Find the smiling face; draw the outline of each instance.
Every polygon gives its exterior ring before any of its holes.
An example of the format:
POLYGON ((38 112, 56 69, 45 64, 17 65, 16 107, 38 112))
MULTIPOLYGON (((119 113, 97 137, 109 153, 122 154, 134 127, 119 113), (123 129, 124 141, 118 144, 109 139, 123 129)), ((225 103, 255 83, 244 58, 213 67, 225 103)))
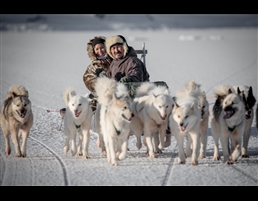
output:
POLYGON ((115 44, 117 45, 113 45, 110 49, 110 51, 112 55, 115 59, 119 59, 123 58, 124 54, 124 50, 125 52, 123 45, 124 44, 115 44))
POLYGON ((95 45, 94 48, 94 53, 95 53, 97 57, 104 57, 106 54, 106 49, 104 44, 100 43, 99 43, 95 45))
POLYGON ((72 97, 69 102, 69 108, 74 117, 75 118, 79 118, 82 112, 85 110, 86 106, 85 106, 87 103, 86 98, 78 95, 76 95, 72 97))

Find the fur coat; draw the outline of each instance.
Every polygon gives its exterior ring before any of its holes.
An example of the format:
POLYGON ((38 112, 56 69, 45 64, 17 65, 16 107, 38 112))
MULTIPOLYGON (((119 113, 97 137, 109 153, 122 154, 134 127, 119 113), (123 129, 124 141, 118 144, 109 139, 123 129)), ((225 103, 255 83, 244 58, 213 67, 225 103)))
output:
POLYGON ((101 38, 106 39, 105 37, 101 36, 97 36, 89 41, 87 44, 87 52, 89 57, 92 61, 88 67, 87 68, 83 76, 83 81, 88 90, 92 92, 94 91, 94 85, 97 77, 95 73, 97 68, 102 68, 106 73, 112 60, 108 55, 105 60, 99 60, 94 52, 92 45, 92 41, 96 38, 101 38))

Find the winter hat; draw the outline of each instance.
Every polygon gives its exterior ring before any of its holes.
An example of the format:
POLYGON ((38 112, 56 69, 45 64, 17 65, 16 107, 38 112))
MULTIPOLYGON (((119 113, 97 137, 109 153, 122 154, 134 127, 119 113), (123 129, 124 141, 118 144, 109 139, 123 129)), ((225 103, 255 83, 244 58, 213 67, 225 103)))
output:
POLYGON ((103 45, 105 42, 106 41, 102 38, 94 38, 94 40, 92 42, 92 47, 94 48, 96 44, 102 43, 103 45))
POLYGON ((128 50, 128 46, 126 41, 124 37, 120 35, 115 35, 117 36, 112 36, 106 39, 105 46, 106 46, 107 54, 114 59, 115 59, 111 54, 110 50, 112 46, 116 45, 117 44, 122 44, 124 49, 124 56, 126 55, 128 50))

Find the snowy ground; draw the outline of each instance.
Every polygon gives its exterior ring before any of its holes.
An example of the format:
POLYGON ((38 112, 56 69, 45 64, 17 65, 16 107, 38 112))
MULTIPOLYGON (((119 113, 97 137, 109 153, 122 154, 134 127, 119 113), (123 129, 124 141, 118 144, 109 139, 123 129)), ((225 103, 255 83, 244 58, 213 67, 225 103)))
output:
POLYGON ((61 116, 57 112, 47 113, 48 109, 53 110, 62 109, 65 105, 62 95, 66 88, 71 86, 80 94, 88 93, 81 78, 90 61, 86 52, 86 45, 89 39, 99 35, 110 36, 120 34, 124 35, 130 45, 140 50, 144 41, 148 54, 146 60, 148 69, 151 76, 151 81, 165 80, 172 94, 192 79, 201 84, 202 89, 206 91, 211 110, 214 102, 213 89, 217 84, 242 85, 253 86, 254 95, 258 98, 257 77, 257 15, 245 18, 240 16, 230 17, 224 16, 222 23, 228 25, 219 27, 219 20, 215 17, 196 16, 187 18, 192 22, 190 26, 185 16, 147 16, 139 16, 133 19, 127 16, 119 16, 119 20, 113 15, 100 19, 91 15, 75 16, 45 16, 38 18, 34 15, 26 16, 2 15, 1 32, 1 89, 0 93, 1 103, 5 100, 8 89, 15 84, 20 84, 26 87, 29 91, 34 117, 34 122, 28 142, 27 149, 27 158, 15 158, 12 144, 12 152, 10 156, 6 156, 4 152, 4 138, 0 132, 0 186, 78 186, 82 185, 103 186, 111 185, 124 186, 188 186, 192 185, 203 186, 258 186, 258 134, 254 121, 248 148, 250 158, 240 158, 238 162, 229 166, 220 161, 212 161, 214 144, 209 127, 208 136, 207 157, 199 161, 199 166, 191 166, 189 157, 185 165, 177 165, 178 146, 173 136, 172 142, 156 160, 145 157, 146 147, 139 150, 135 147, 136 139, 132 136, 129 140, 129 150, 128 157, 117 167, 112 167, 96 145, 97 134, 92 131, 89 151, 91 156, 89 160, 78 157, 63 154, 64 139, 62 126, 60 131, 61 116), (104 25, 110 28, 96 29, 104 25), (160 23, 163 18, 164 24, 160 28, 160 23), (140 28, 147 24, 150 28, 140 28), (137 23, 133 23, 134 19, 138 19, 137 23), (82 25, 86 27, 79 29, 82 25))

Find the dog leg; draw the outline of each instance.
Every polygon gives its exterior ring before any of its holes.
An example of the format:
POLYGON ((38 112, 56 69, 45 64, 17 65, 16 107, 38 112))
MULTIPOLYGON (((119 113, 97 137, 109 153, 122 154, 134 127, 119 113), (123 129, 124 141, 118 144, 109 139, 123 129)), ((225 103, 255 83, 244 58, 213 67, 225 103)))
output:
POLYGON ((171 145, 171 134, 166 134, 166 139, 165 140, 164 147, 167 147, 171 145))
POLYGON ((160 149, 159 144, 161 143, 159 138, 160 136, 160 134, 158 130, 157 132, 153 132, 153 134, 155 149, 156 153, 162 153, 162 149, 160 149))
POLYGON ((192 137, 188 135, 186 138, 187 138, 186 150, 185 153, 186 157, 191 157, 193 149, 192 151, 192 137))
POLYGON ((83 138, 84 138, 81 130, 79 133, 79 139, 77 148, 77 152, 76 155, 79 156, 83 156, 82 150, 82 146, 83 138))
POLYGON ((154 151, 152 143, 152 139, 151 132, 149 131, 144 130, 147 132, 144 132, 146 136, 145 135, 146 142, 148 149, 149 157, 152 158, 157 158, 157 157, 154 153, 154 151))
POLYGON ((242 139, 241 134, 237 133, 237 134, 233 136, 232 141, 234 142, 235 146, 235 148, 231 155, 231 160, 234 162, 236 162, 241 154, 241 147, 242 139))
POLYGON ((218 132, 219 130, 219 128, 216 122, 215 123, 216 119, 215 121, 214 117, 212 117, 211 122, 211 130, 214 142, 214 153, 213 160, 216 161, 220 160, 219 151, 219 138, 220 136, 218 132))
POLYGON ((23 131, 25 130, 21 131, 22 137, 22 142, 21 151, 21 155, 22 157, 26 157, 26 153, 27 141, 29 135, 29 131, 23 131))
POLYGON ((228 145, 229 143, 229 136, 224 132, 223 136, 222 134, 221 137, 221 141, 223 153, 224 161, 224 163, 229 165, 234 163, 230 160, 229 155, 228 145))
POLYGON ((16 154, 16 157, 21 157, 21 153, 19 141, 18 136, 18 128, 15 128, 11 129, 11 134, 12 142, 13 142, 16 154))
POLYGON ((241 157, 244 158, 249 158, 249 156, 247 154, 247 149, 250 136, 251 131, 251 127, 247 128, 246 127, 243 138, 243 143, 241 157))
POLYGON ((118 166, 118 163, 116 159, 116 153, 115 149, 116 147, 114 139, 110 136, 108 137, 109 139, 109 149, 111 162, 112 166, 118 166))
POLYGON ((178 164, 185 164, 185 160, 184 145, 184 135, 178 134, 175 133, 175 137, 178 144, 178 152, 179 150, 178 157, 178 164))
POLYGON ((127 138, 125 139, 123 139, 121 143, 121 147, 120 145, 121 149, 120 148, 121 152, 119 155, 118 159, 120 160, 124 160, 126 158, 127 154, 127 149, 128 143, 127 138))
POLYGON ((73 134, 72 132, 72 137, 71 142, 72 140, 71 153, 73 157, 77 152, 76 137, 76 130, 73 134))
POLYGON ((5 151, 6 155, 10 155, 11 151, 10 143, 9 132, 9 131, 4 129, 3 127, 2 129, 5 140, 5 151))
POLYGON ((208 136, 207 131, 207 129, 203 129, 205 130, 201 130, 201 136, 200 134, 201 141, 201 145, 200 143, 201 148, 200 149, 200 153, 199 158, 201 159, 206 158, 206 149, 208 136))
POLYGON ((83 129, 82 133, 83 135, 83 157, 87 159, 91 157, 89 155, 88 152, 89 145, 90 139, 90 134, 89 129, 83 129))
POLYGON ((164 145, 166 133, 166 126, 167 128, 166 124, 162 126, 161 127, 159 130, 159 135, 160 139, 159 146, 158 148, 161 150, 161 154, 163 149, 164 149, 165 145, 164 145))
POLYGON ((195 132, 197 133, 190 133, 190 136, 189 136, 192 140, 192 159, 191 164, 195 166, 196 165, 198 165, 198 159, 200 147, 200 140, 199 131, 195 132))

